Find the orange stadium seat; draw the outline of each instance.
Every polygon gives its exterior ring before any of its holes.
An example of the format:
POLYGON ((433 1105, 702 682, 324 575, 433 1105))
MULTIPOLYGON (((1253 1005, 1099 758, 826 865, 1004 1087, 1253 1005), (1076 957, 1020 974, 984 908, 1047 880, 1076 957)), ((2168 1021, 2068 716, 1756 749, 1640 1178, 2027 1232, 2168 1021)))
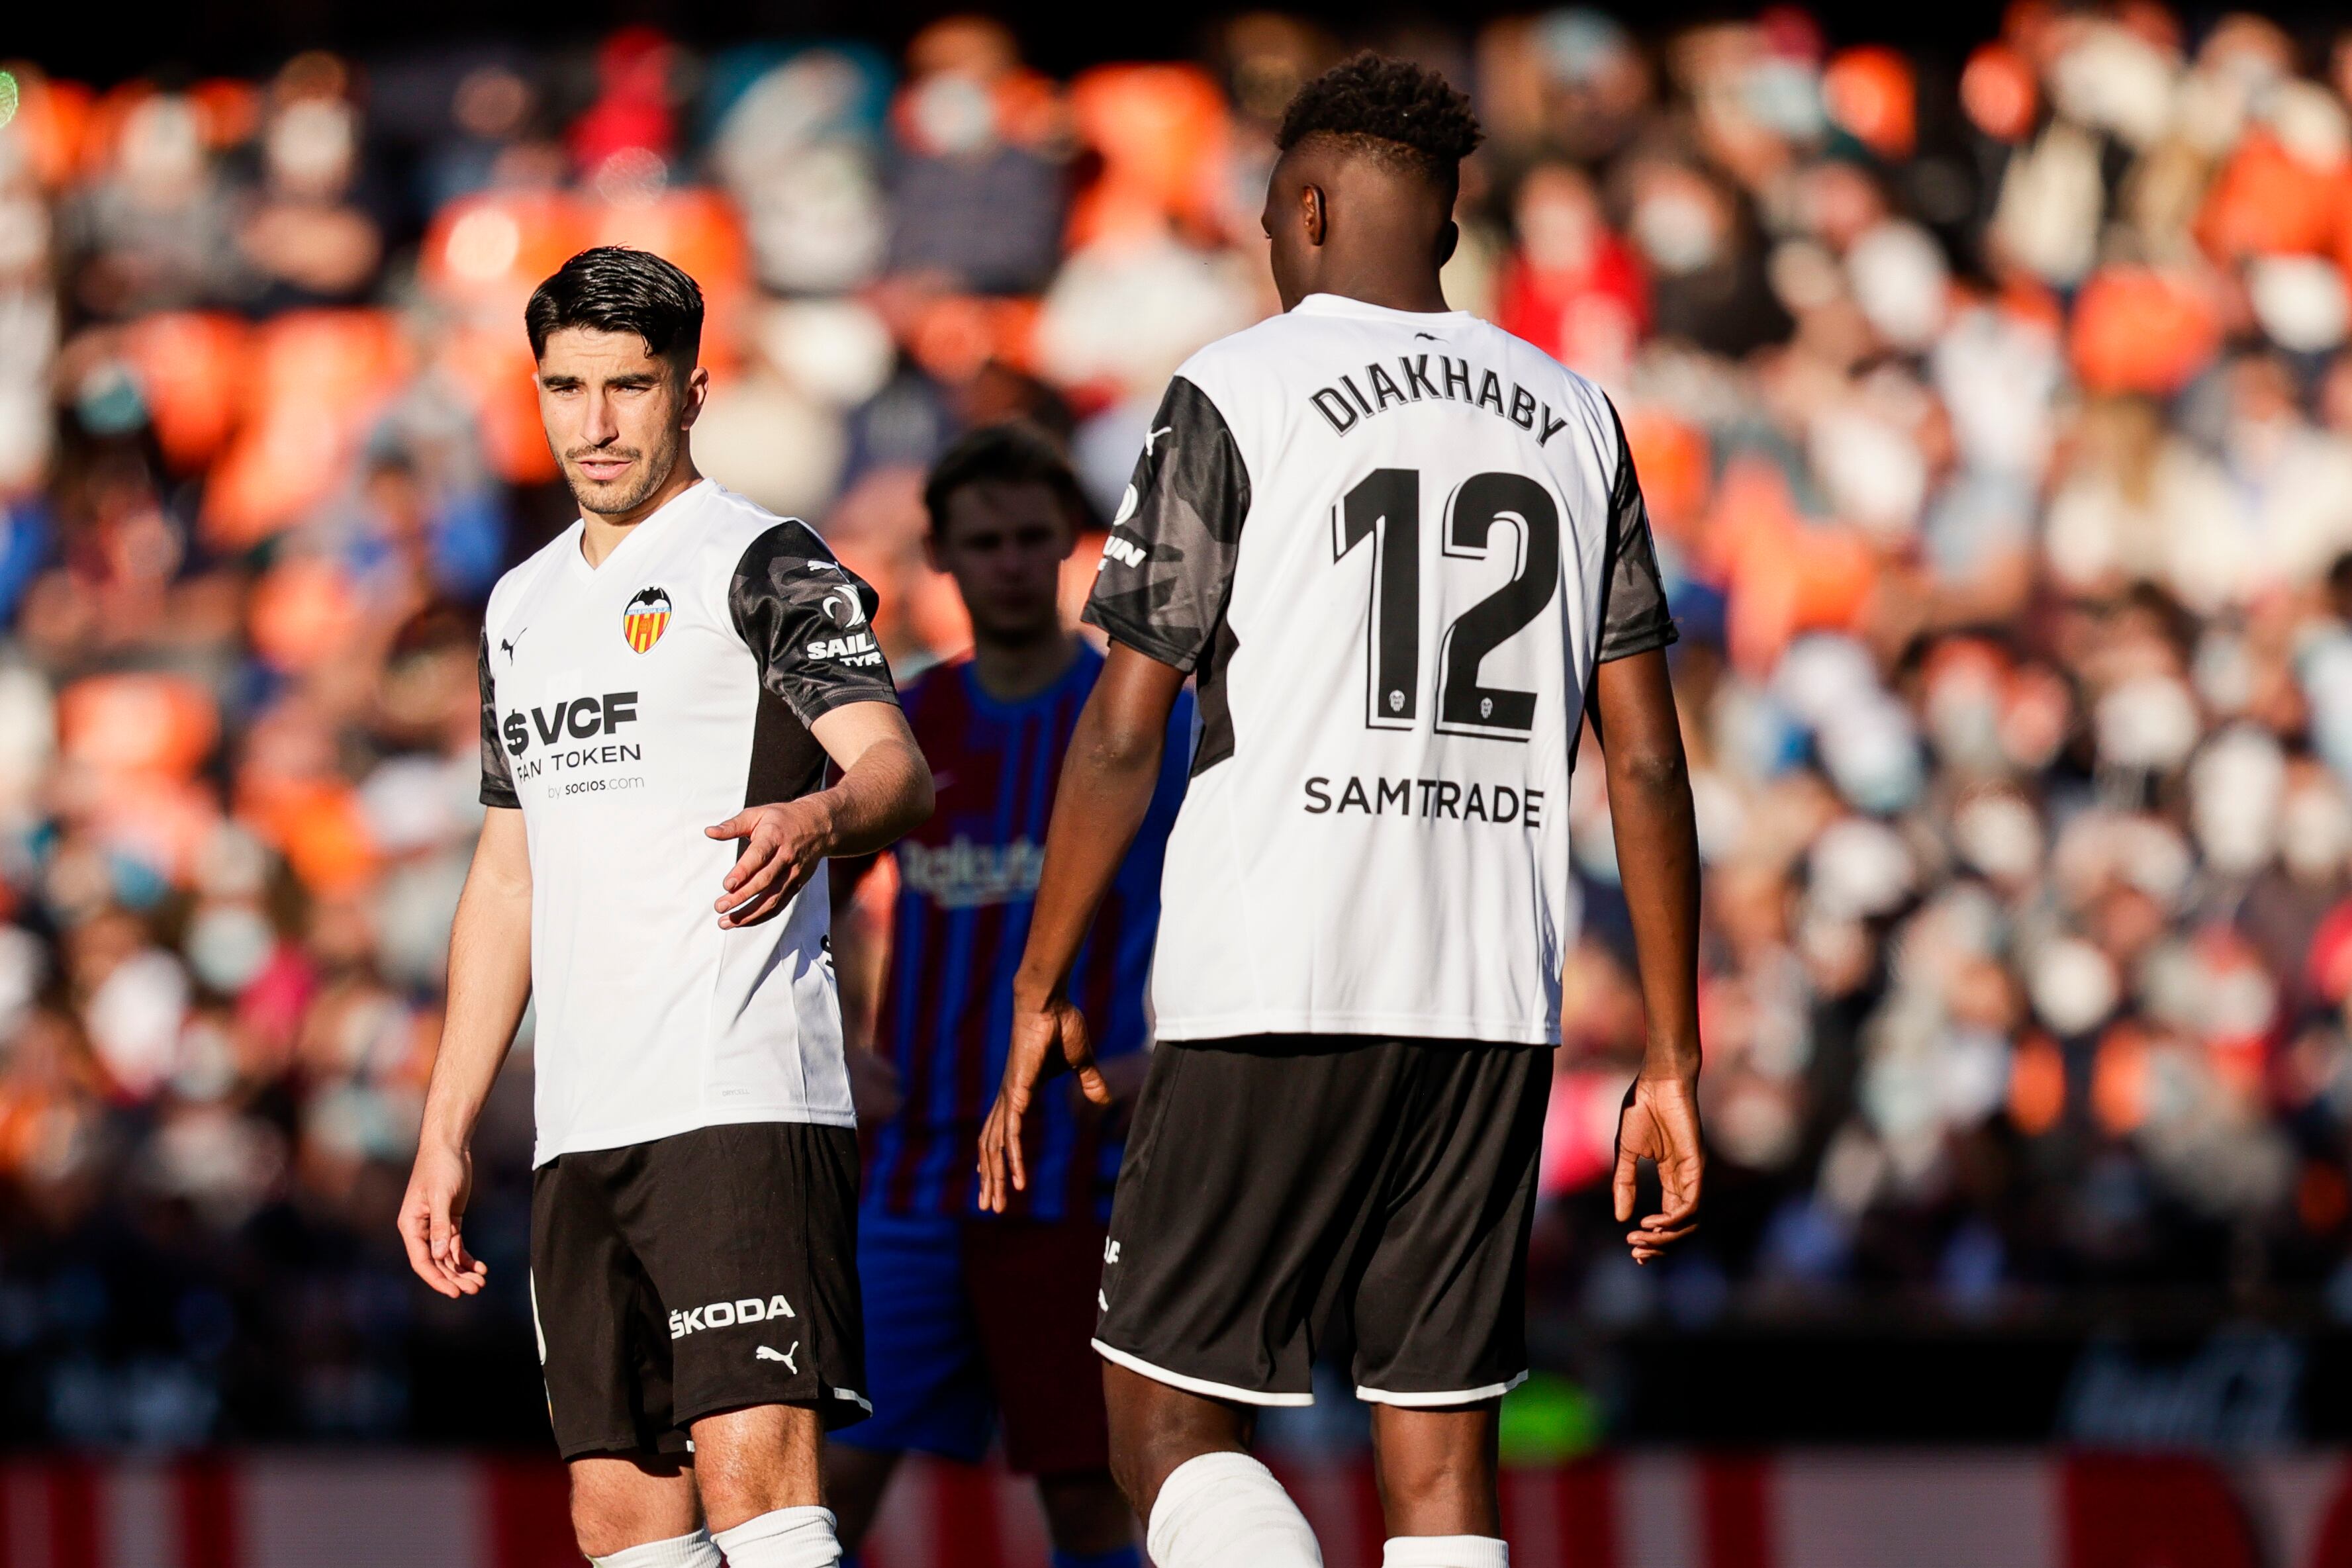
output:
POLYGON ((252 329, 244 320, 224 312, 159 313, 141 318, 125 329, 125 347, 136 369, 164 457, 177 472, 191 473, 205 468, 228 444, 242 411, 239 392, 247 384, 251 362, 252 329))
POLYGON ((66 760, 104 776, 146 775, 177 779, 191 776, 209 757, 220 736, 219 716, 210 692, 201 682, 184 675, 146 670, 88 675, 67 685, 57 699, 59 745, 66 760))
POLYGON ((2069 344, 2071 358, 2084 385, 2095 392, 2168 395, 2177 392, 2210 361, 2221 346, 2221 324, 2214 305, 2188 280, 2167 272, 2140 266, 2112 266, 2095 274, 2077 299, 2069 344))
POLYGON ((460 198, 441 209, 427 230, 420 254, 420 277, 436 298, 476 319, 515 328, 532 288, 584 246, 585 225, 578 204, 569 195, 551 191, 495 191, 460 198))
POLYGON ((331 493, 346 473, 349 453, 365 421, 400 387, 406 354, 395 317, 377 308, 304 311, 279 318, 258 329, 246 418, 217 468, 204 504, 205 536, 218 549, 249 548, 295 522, 331 493))
POLYGON ((1103 159, 1100 174, 1073 204, 1066 241, 1073 250, 1105 236, 1151 227, 1169 220, 1193 228, 1213 228, 1223 205, 1221 182, 1230 139, 1230 120, 1223 94, 1208 74, 1192 66, 1169 65, 1108 65, 1082 73, 1071 86, 1070 101, 1079 136, 1103 159))

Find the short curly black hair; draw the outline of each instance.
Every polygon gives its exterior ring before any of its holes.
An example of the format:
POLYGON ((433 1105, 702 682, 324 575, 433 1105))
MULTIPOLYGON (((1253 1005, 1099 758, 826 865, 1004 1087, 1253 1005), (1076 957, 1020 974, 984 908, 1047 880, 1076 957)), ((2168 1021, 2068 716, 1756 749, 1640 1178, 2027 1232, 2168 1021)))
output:
POLYGON ((1284 152, 1315 136, 1334 136, 1396 167, 1412 169, 1443 183, 1457 179, 1459 162, 1475 150, 1485 137, 1466 96, 1451 86, 1442 75, 1407 61, 1360 52, 1301 86, 1287 106, 1276 141, 1284 152))

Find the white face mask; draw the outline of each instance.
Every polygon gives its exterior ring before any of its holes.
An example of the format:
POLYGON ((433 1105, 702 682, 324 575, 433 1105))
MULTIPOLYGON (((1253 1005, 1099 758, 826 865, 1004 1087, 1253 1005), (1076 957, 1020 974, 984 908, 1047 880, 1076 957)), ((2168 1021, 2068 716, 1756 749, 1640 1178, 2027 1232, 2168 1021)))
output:
POLYGON ((276 942, 276 933, 261 912, 248 904, 218 903, 205 905, 192 919, 183 944, 186 958, 198 978, 213 992, 233 996, 245 988, 266 964, 276 942))
POLYGON ((1631 225, 1635 240, 1646 256, 1664 273, 1685 275, 1704 269, 1717 259, 1721 246, 1716 216, 1709 204, 1694 193, 1669 190, 1643 198, 1635 209, 1631 225))

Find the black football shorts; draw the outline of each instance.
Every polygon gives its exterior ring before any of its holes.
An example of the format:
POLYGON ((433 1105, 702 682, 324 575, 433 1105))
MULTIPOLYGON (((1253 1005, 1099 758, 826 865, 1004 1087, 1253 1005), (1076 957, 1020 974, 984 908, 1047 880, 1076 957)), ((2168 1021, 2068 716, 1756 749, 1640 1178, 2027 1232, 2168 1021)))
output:
POLYGON ((1363 1400, 1409 1406, 1464 1406, 1499 1396, 1526 1377, 1525 1275, 1552 1052, 1539 1048, 1431 1040, 1371 1040, 1324 1036, 1268 1036, 1209 1042, 1165 1042, 1156 1051, 1138 1107, 1108 1235, 1096 1349, 1108 1359, 1148 1377, 1207 1396, 1257 1406, 1309 1405, 1317 1345, 1335 1333, 1354 1344, 1353 1377, 1363 1400))
POLYGON ((530 1294, 554 1436, 565 1459, 595 1453, 682 1452, 692 1421, 721 1411, 772 1403, 815 1407, 828 1429, 867 1416, 855 1233, 860 1155, 853 1130, 802 1124, 763 1123, 708 1127, 624 1148, 563 1154, 533 1173, 530 1294))

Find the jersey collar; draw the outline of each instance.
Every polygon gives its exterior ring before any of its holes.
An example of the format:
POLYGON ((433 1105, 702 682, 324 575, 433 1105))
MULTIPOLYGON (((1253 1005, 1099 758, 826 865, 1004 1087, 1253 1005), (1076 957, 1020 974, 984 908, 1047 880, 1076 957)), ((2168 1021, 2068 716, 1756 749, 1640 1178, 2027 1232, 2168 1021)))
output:
POLYGON ((716 490, 715 481, 706 476, 634 526, 599 566, 589 565, 581 548, 585 525, 583 517, 575 523, 576 532, 568 553, 574 570, 592 578, 600 576, 638 545, 640 538, 674 516, 690 509, 688 502, 716 490))
POLYGON ((1394 309, 1346 296, 1317 292, 1302 298, 1290 313, 1297 315, 1343 317, 1405 323, 1466 323, 1474 319, 1468 311, 1417 312, 1394 309))

